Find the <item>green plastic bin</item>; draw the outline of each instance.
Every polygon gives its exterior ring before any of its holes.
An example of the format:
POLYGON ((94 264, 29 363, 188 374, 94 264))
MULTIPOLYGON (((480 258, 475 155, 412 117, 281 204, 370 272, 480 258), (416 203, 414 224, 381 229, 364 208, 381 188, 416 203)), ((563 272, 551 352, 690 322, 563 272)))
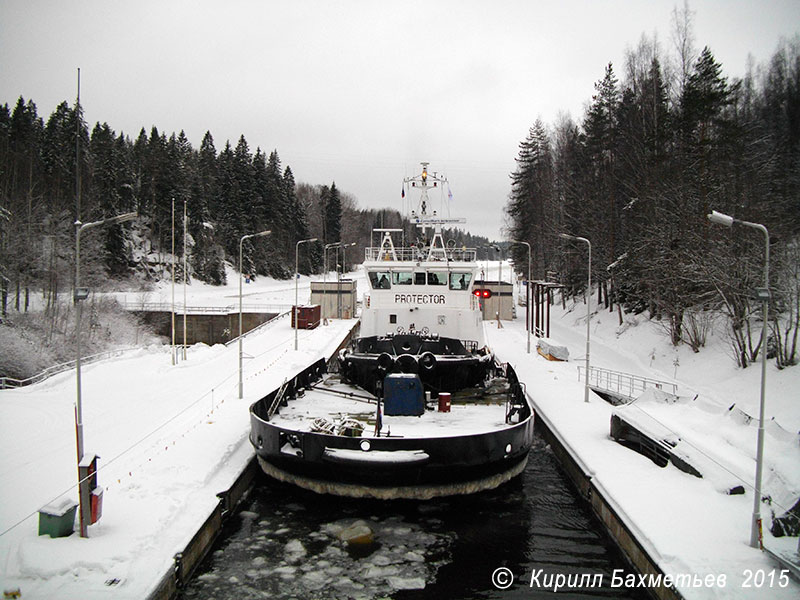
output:
POLYGON ((72 500, 66 499, 59 502, 47 505, 39 510, 39 535, 49 535, 53 538, 70 536, 73 533, 76 511, 78 504, 72 500))

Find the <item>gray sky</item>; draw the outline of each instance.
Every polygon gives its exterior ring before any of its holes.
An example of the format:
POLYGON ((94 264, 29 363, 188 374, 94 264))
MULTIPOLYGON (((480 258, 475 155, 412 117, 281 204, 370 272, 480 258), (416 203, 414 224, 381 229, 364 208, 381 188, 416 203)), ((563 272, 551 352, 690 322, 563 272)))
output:
MULTIPOLYGON (((609 61, 622 80, 625 49, 636 47, 643 34, 656 37, 671 55, 671 12, 683 0, 437 1, 179 1, 162 0, 112 1, 0 0, 0 102, 12 106, 20 95, 35 102, 45 120, 60 101, 75 102, 77 68, 81 67, 81 98, 90 127, 98 120, 133 137, 154 125, 167 134, 184 130, 195 148, 210 129, 218 151, 244 134, 252 149, 276 150, 299 182, 331 183, 354 196, 361 207, 401 209, 401 178, 415 173, 420 160, 448 176, 453 197, 449 214, 466 217, 469 231, 498 238, 519 144, 537 117, 551 126, 561 111, 579 119, 609 61)), ((727 77, 743 76, 750 53, 756 64, 768 62, 782 36, 789 38, 800 31, 800 0, 693 0, 696 50, 708 44, 727 77)))

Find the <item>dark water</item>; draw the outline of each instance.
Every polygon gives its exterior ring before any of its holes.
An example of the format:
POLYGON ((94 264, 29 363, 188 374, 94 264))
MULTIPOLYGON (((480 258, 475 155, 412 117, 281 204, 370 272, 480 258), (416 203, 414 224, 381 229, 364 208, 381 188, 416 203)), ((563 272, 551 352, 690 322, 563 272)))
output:
POLYGON ((436 599, 643 598, 623 588, 610 589, 613 569, 631 572, 586 506, 575 494, 549 449, 537 439, 523 475, 496 490, 470 496, 421 502, 401 501, 388 503, 321 496, 262 477, 254 488, 239 513, 228 521, 223 536, 180 597, 186 600, 309 599, 384 599, 403 600, 436 599), (339 540, 337 532, 361 519, 374 532, 374 545, 353 549, 339 540), (498 567, 508 569, 515 579, 508 589, 498 589, 491 578, 498 567), (571 576, 574 587, 553 591, 557 575, 571 576))

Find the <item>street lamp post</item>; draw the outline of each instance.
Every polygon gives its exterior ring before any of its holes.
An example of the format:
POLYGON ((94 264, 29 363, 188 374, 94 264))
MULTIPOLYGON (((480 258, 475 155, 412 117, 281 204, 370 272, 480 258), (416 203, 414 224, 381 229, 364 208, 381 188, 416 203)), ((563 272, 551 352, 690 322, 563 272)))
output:
POLYGON ((502 282, 502 268, 503 256, 502 249, 499 245, 495 245, 493 249, 500 253, 500 257, 498 265, 498 297, 500 294, 500 286, 502 282))
POLYGON ((559 233, 559 237, 566 240, 586 242, 588 249, 588 269, 587 286, 585 296, 587 307, 586 351, 585 364, 586 373, 585 384, 585 402, 589 403, 590 347, 590 322, 591 312, 590 308, 591 292, 591 244, 589 240, 583 237, 578 237, 563 233, 559 233))
POLYGON ((762 548, 762 522, 760 513, 761 491, 764 447, 765 401, 767 350, 769 290, 769 234, 767 229, 764 225, 740 220, 716 211, 706 216, 711 222, 729 227, 736 223, 757 229, 764 234, 765 242, 764 287, 756 290, 757 296, 762 302, 762 337, 761 346, 762 360, 759 422, 757 440, 757 450, 754 501, 751 528, 750 546, 756 548, 762 548))
POLYGON ((327 250, 330 248, 337 247, 342 243, 339 241, 324 245, 323 252, 323 292, 322 315, 323 323, 327 326, 327 290, 326 286, 327 270, 327 250))
MULTIPOLYGON (((131 212, 101 220, 84 224, 79 220, 75 221, 76 235, 75 266, 75 279, 74 302, 76 306, 76 321, 75 325, 76 345, 76 408, 75 412, 76 424, 76 442, 78 465, 83 460, 84 452, 84 446, 82 406, 81 367, 81 336, 80 332, 81 314, 81 301, 88 297, 88 289, 80 287, 80 242, 82 231, 101 226, 118 224, 132 220, 138 216, 136 212, 131 212)), ((83 495, 79 493, 80 509, 80 537, 87 537, 87 531, 90 518, 90 507, 84 501, 83 495)), ((79 491, 80 489, 80 470, 79 472, 79 491)))
POLYGON ((243 243, 246 239, 266 236, 271 234, 271 230, 266 230, 258 233, 245 235, 240 238, 239 251, 239 293, 238 348, 238 395, 239 399, 243 399, 243 353, 242 344, 243 330, 242 307, 242 296, 243 262, 242 258, 243 250, 243 243))
POLYGON ((173 367, 176 364, 177 358, 175 335, 175 201, 172 197, 171 208, 171 359, 173 367))
POLYGON ((323 281, 326 281, 327 269, 327 250, 330 248, 337 247, 342 243, 339 241, 324 245, 323 254, 323 281))
POLYGON ((346 257, 346 248, 351 247, 356 245, 356 241, 351 243, 343 244, 340 245, 343 254, 342 263, 342 267, 339 273, 337 289, 337 318, 342 319, 342 306, 341 285, 341 281, 344 270, 347 266, 346 257))
MULTIPOLYGON (((488 281, 486 279, 490 274, 490 269, 489 250, 492 250, 492 258, 494 258, 494 252, 499 249, 496 245, 483 246, 486 252, 486 264, 485 273, 482 274, 483 285, 487 285, 488 281)), ((483 318, 485 318, 485 311, 486 307, 484 303, 483 294, 481 294, 481 309, 483 318)), ((498 297, 497 304, 499 307, 499 282, 498 280, 497 291, 498 297)), ((497 314, 499 324, 499 311, 497 314)), ((488 318, 491 320, 491 313, 488 318)))
POLYGON ((317 241, 317 238, 310 238, 308 239, 300 240, 296 243, 295 280, 295 293, 294 316, 294 324, 295 332, 294 347, 295 351, 298 350, 298 289, 299 267, 299 248, 300 244, 313 242, 317 241))
MULTIPOLYGON (((528 252, 528 262, 527 285, 528 297, 526 298, 528 321, 532 314, 530 304, 531 296, 531 247, 529 243, 524 241, 519 241, 513 240, 512 244, 526 245, 528 252)), ((530 354, 530 334, 531 324, 526 321, 527 337, 527 353, 530 354)))
POLYGON ((187 201, 184 199, 183 224, 183 346, 182 357, 185 362, 187 355, 187 310, 186 306, 187 302, 187 259, 186 255, 187 243, 187 201))

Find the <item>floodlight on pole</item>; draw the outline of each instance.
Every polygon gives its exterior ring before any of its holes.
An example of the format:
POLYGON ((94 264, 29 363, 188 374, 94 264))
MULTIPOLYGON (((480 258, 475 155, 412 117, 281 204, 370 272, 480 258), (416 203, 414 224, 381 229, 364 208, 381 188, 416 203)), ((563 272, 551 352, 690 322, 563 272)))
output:
POLYGON ((238 395, 239 399, 243 399, 243 350, 242 346, 243 330, 242 307, 242 297, 243 261, 242 257, 243 251, 243 242, 247 239, 266 236, 271 234, 271 230, 266 230, 258 233, 245 235, 240 238, 239 251, 239 298, 238 341, 238 395))
MULTIPOLYGON (((76 312, 75 334, 76 338, 76 406, 75 410, 76 426, 76 442, 78 465, 84 459, 84 444, 82 410, 81 363, 81 334, 80 330, 81 316, 81 301, 88 298, 89 290, 80 286, 80 241, 82 232, 97 227, 124 223, 133 219, 139 215, 135 212, 131 212, 88 223, 83 223, 79 220, 75 221, 76 235, 75 262, 75 287, 73 296, 76 312)), ((90 509, 79 492, 80 510, 80 537, 87 537, 87 531, 90 518, 90 509)), ((80 474, 79 476, 79 489, 80 487, 80 474)))
POLYGON ((299 246, 304 243, 308 243, 317 241, 317 238, 310 238, 308 239, 300 240, 296 243, 295 280, 295 291, 294 318, 295 337, 294 342, 294 347, 295 351, 298 350, 298 300, 299 256, 299 246))
POLYGON ((740 220, 733 217, 713 210, 707 217, 713 223, 731 227, 735 223, 757 229, 763 233, 765 240, 764 279, 764 287, 757 290, 757 296, 762 302, 761 378, 759 420, 757 440, 757 449, 755 483, 750 545, 755 548, 763 548, 762 525, 760 510, 764 452, 765 398, 767 351, 769 295, 769 234, 767 228, 761 224, 740 220))
POLYGON ((564 233, 560 233, 558 237, 565 240, 585 242, 588 248, 587 286, 585 294, 585 299, 587 306, 586 352, 585 361, 585 368, 586 372, 584 402, 589 403, 589 388, 590 366, 590 324, 591 312, 590 308, 591 292, 591 243, 587 238, 574 236, 564 233))
MULTIPOLYGON (((526 298, 527 308, 527 312, 529 316, 532 316, 530 308, 531 286, 531 246, 529 242, 513 240, 511 243, 527 246, 528 254, 528 265, 527 282, 528 298, 526 298)), ((526 322, 527 336, 527 353, 530 354, 530 334, 531 324, 526 322)))

